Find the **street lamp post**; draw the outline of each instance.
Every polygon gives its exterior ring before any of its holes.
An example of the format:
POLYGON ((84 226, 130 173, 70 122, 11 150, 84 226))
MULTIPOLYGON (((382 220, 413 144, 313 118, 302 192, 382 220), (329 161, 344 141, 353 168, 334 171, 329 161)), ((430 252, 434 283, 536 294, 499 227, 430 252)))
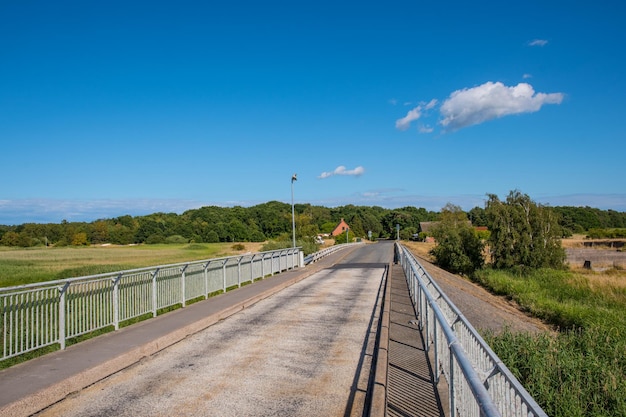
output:
POLYGON ((291 192, 292 214, 292 228, 293 244, 293 248, 297 247, 296 246, 295 222, 294 198, 294 183, 297 179, 297 174, 293 174, 292 178, 291 179, 291 192))

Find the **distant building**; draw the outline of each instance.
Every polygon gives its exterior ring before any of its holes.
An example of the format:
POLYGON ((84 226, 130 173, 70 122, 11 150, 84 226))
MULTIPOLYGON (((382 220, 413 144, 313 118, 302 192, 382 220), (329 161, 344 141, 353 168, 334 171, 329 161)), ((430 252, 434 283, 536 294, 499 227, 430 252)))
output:
POLYGON ((335 228, 331 233, 331 234, 333 237, 341 234, 345 232, 349 227, 347 223, 345 222, 343 218, 342 218, 338 225, 335 228))

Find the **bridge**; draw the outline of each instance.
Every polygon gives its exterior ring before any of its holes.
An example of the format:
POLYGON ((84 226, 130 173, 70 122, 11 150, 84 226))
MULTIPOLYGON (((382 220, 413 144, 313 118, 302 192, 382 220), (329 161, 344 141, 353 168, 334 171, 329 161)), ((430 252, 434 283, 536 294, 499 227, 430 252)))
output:
MULTIPOLYGON (((66 348, 10 368, 0 371, 0 415, 93 415, 265 416, 270 415, 360 416, 545 415, 489 349, 466 348, 451 328, 462 328, 462 338, 475 344, 477 339, 464 323, 464 317, 448 301, 417 261, 390 241, 369 245, 350 246, 318 258, 304 267, 301 258, 276 275, 272 266, 270 277, 237 285, 237 289, 66 348), (435 325, 438 320, 453 324, 447 328, 435 325)), ((229 264, 241 277, 242 261, 217 263, 224 272, 229 264)), ((250 259, 250 273, 255 261, 250 259)))

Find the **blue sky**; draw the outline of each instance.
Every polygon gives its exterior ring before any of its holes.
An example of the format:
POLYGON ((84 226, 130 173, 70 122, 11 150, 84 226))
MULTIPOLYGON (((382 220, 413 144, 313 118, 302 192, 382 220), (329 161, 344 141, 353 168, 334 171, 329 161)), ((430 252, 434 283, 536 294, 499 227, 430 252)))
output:
POLYGON ((542 204, 584 206, 626 211, 625 144, 626 5, 617 1, 430 2, 408 1, 367 2, 137 1, 25 1, 0 3, 0 225, 33 222, 87 221, 126 214, 139 215, 160 211, 178 213, 205 205, 248 206, 273 200, 291 202, 291 175, 299 175, 294 187, 295 202, 333 207, 348 204, 394 207, 413 206, 439 211, 448 201, 467 210, 484 204, 487 193, 503 197, 516 188, 542 204))

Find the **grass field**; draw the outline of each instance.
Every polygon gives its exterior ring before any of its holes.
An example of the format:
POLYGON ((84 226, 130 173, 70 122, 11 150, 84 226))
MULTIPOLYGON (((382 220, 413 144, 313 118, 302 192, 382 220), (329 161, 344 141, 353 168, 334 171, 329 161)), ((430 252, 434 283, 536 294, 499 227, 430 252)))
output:
POLYGON ((168 264, 222 257, 260 250, 262 243, 220 243, 206 244, 170 244, 156 245, 71 247, 55 248, 16 248, 0 247, 0 287, 10 286, 111 272, 151 266, 168 264), (245 249, 238 249, 241 244, 245 249))

